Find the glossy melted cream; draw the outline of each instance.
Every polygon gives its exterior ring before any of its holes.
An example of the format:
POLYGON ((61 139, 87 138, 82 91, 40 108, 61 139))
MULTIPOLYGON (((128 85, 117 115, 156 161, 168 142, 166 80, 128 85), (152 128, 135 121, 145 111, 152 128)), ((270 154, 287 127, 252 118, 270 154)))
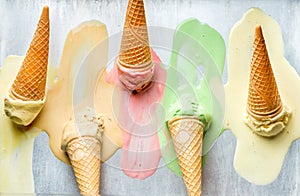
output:
POLYGON ((160 148, 157 132, 162 123, 157 117, 157 107, 163 95, 166 76, 166 71, 160 67, 161 61, 152 49, 151 53, 154 66, 154 70, 153 85, 147 91, 137 94, 133 94, 125 88, 119 86, 121 85, 118 79, 118 73, 116 65, 112 69, 107 77, 107 81, 117 86, 112 100, 114 104, 113 108, 120 127, 123 131, 123 141, 121 161, 121 167, 126 175, 132 178, 144 179, 152 175, 156 170, 161 157, 160 148))
MULTIPOLYGON (((71 119, 73 115, 73 88, 75 81, 77 72, 78 72, 82 62, 94 47, 101 42, 107 39, 107 33, 105 25, 96 21, 90 21, 80 25, 69 33, 65 43, 60 66, 57 72, 57 77, 55 81, 48 91, 46 103, 44 108, 41 113, 35 121, 33 126, 45 130, 49 136, 51 149, 57 158, 69 164, 69 160, 65 153, 61 148, 62 134, 65 126, 71 119)), ((102 156, 102 161, 106 160, 111 156, 112 156, 122 143, 119 138, 121 133, 112 117, 112 111, 108 104, 110 98, 113 86, 103 82, 103 78, 95 96, 97 97, 95 105, 96 107, 96 112, 103 116, 105 123, 105 128, 103 137, 102 156)), ((103 47, 98 47, 96 52, 98 52, 100 57, 107 55, 107 46, 104 51, 103 47)), ((92 59, 88 62, 98 65, 97 59, 92 59)), ((90 72, 95 70, 84 70, 90 72)))
MULTIPOLYGON (((107 39, 107 33, 105 25, 96 21, 92 21, 83 23, 69 33, 65 45, 61 60, 60 68, 50 67, 48 75, 48 88, 46 103, 43 109, 37 118, 30 126, 26 128, 14 125, 4 113, 3 105, 3 101, 7 92, 21 65, 23 57, 9 56, 5 61, 3 66, 0 70, 0 99, 2 103, 0 106, 0 123, 1 127, 0 132, 0 192, 15 193, 30 193, 34 192, 34 186, 32 170, 32 157, 34 137, 40 133, 40 130, 44 130, 49 136, 51 150, 57 158, 68 164, 69 160, 64 151, 61 150, 61 146, 63 130, 65 126, 73 116, 73 88, 77 73, 83 60, 96 45, 107 39)), ((122 145, 122 133, 113 117, 112 107, 108 104, 111 100, 114 87, 105 81, 106 73, 104 70, 100 78, 95 95, 95 106, 96 112, 102 116, 105 122, 105 128, 103 136, 102 151, 102 161, 106 160, 113 155, 118 148, 122 145)), ((100 57, 107 56, 107 48, 99 47, 93 52, 98 52, 100 57)), ((89 59, 88 63, 98 64, 98 59, 89 59)), ((94 70, 86 70, 91 72, 94 70)))
POLYGON ((0 167, 0 192, 5 193, 30 193, 34 192, 34 186, 32 170, 32 158, 34 137, 40 132, 35 129, 32 129, 14 125, 10 120, 4 113, 4 105, 3 101, 18 71, 18 70, 22 63, 23 57, 14 56, 10 56, 6 58, 3 66, 0 69, 0 114, 0 167))
POLYGON ((99 82, 96 88, 95 99, 95 108, 97 113, 101 114, 104 120, 104 125, 103 144, 102 142, 103 148, 101 156, 103 162, 104 161, 110 158, 115 152, 117 150, 123 145, 123 141, 122 139, 123 133, 119 126, 118 125, 115 115, 113 111, 113 106, 111 105, 115 104, 112 102, 115 88, 114 85, 110 84, 106 81, 107 71, 105 70, 104 69, 99 79, 99 82))
POLYGON ((275 180, 281 169, 286 154, 292 142, 300 137, 300 109, 299 98, 300 80, 296 72, 284 57, 283 44, 280 27, 277 22, 257 8, 251 8, 244 16, 232 29, 229 41, 228 60, 228 82, 225 88, 226 96, 226 102, 225 127, 232 130, 237 139, 237 143, 234 161, 234 166, 237 172, 249 181, 261 185, 268 184, 275 180), (251 57, 254 32, 256 25, 261 25, 274 74, 282 101, 291 109, 291 116, 285 130, 277 136, 270 138, 260 136, 256 134, 245 124, 244 119, 246 108, 251 57))

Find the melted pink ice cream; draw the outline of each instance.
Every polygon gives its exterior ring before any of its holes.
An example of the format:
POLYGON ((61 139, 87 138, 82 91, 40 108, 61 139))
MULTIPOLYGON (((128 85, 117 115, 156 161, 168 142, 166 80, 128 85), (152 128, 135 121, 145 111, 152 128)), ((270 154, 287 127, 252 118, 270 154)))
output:
POLYGON ((124 130, 121 164, 122 169, 127 176, 134 178, 144 179, 150 176, 155 172, 161 158, 159 140, 157 134, 157 132, 161 124, 157 118, 157 110, 158 104, 162 98, 164 90, 164 86, 166 78, 166 71, 160 67, 161 60, 159 58, 153 50, 151 50, 152 59, 154 66, 153 84, 151 88, 144 92, 134 95, 123 86, 118 79, 119 77, 116 64, 106 78, 107 82, 117 84, 118 87, 113 97, 115 105, 114 111, 120 127, 124 130))

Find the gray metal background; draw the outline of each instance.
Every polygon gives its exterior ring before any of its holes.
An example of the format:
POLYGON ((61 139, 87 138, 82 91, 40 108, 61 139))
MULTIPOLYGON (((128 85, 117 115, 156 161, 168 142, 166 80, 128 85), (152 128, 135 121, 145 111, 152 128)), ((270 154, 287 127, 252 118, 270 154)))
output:
MULTIPOLYGON (((121 0, 93 0, 89 0, 36 1, 22 0, 8 1, 0 0, 0 65, 4 62, 5 57, 12 54, 24 55, 32 37, 42 7, 45 3, 50 6, 51 32, 50 60, 52 64, 58 65, 66 36, 69 30, 85 20, 97 19, 105 23, 110 34, 121 32, 126 10, 127 1, 121 0)), ((299 45, 300 41, 300 2, 296 1, 274 0, 257 1, 247 0, 242 1, 234 0, 217 0, 213 1, 205 0, 145 0, 145 4, 148 25, 175 28, 178 23, 189 17, 195 17, 201 21, 207 23, 221 33, 227 45, 229 33, 232 27, 250 7, 259 7, 276 20, 281 26, 284 43, 285 55, 290 64, 300 73, 299 59, 300 49, 299 45)), ((278 179, 269 185, 259 186, 249 183, 238 175, 233 168, 233 161, 236 139, 230 131, 226 131, 218 140, 209 155, 203 173, 203 195, 300 195, 299 185, 300 181, 300 164, 299 155, 300 141, 293 143, 287 155, 282 169, 278 179)), ((173 174, 165 167, 160 167, 154 175, 144 181, 132 179, 124 175, 121 170, 110 166, 119 164, 121 151, 118 151, 109 161, 102 166, 101 183, 101 195, 186 195, 182 179, 173 174)), ((34 147, 33 166, 36 193, 49 194, 76 194, 78 190, 71 167, 65 165, 54 157, 48 145, 48 136, 44 132, 36 138, 34 147)), ((223 82, 227 81, 227 71, 225 67, 223 82)))

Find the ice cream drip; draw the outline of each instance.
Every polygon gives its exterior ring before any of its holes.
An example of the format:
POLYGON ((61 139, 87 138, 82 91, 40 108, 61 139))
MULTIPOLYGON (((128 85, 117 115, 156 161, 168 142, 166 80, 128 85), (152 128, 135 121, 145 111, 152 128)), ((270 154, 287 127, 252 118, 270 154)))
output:
MULTIPOLYGON (((75 104, 73 101, 74 91, 74 86, 76 82, 78 72, 82 66, 86 68, 84 72, 93 76, 100 73, 101 70, 105 70, 107 59, 107 33, 105 25, 103 23, 96 21, 89 21, 81 24, 77 27, 71 30, 67 37, 64 48, 59 69, 57 71, 57 80, 52 82, 49 91, 48 89, 47 101, 41 113, 31 126, 37 127, 45 131, 49 136, 51 149, 55 156, 62 161, 69 164, 69 160, 65 153, 61 148, 61 143, 63 131, 66 123, 69 122, 73 115, 75 104), (96 67, 99 72, 95 72, 95 65, 99 65, 96 67)), ((101 151, 106 155, 101 157, 104 161, 112 155, 117 149, 114 143, 114 138, 112 137, 108 140, 104 129, 102 147, 101 151)), ((101 114, 104 119, 108 119, 106 113, 102 114, 101 111, 108 111, 107 107, 95 108, 97 114, 101 114)), ((91 95, 99 96, 99 90, 94 94, 94 89, 92 89, 91 95)), ((102 86, 102 90, 113 87, 108 86, 102 86)), ((107 128, 110 128, 114 121, 111 124, 107 123, 107 128)), ((97 78, 91 78, 91 80, 97 80, 97 78)), ((89 89, 83 87, 81 89, 89 89)), ((94 105, 91 106, 93 109, 94 105)))
MULTIPOLYGON (((0 109, 1 113, 0 118, 0 124, 1 128, 0 135, 0 166, 1 164, 0 173, 0 192, 5 193, 30 193, 34 192, 34 182, 32 170, 32 162, 34 138, 41 132, 36 129, 28 127, 20 126, 15 124, 5 115, 4 110, 4 103, 0 104, 0 109)), ((4 63, 0 69, 0 99, 3 101, 6 96, 11 84, 17 73, 22 64, 24 58, 19 56, 9 56, 5 59, 4 63)))
POLYGON ((123 141, 121 162, 121 166, 125 174, 133 178, 145 179, 150 176, 155 172, 161 157, 160 148, 157 132, 158 128, 162 123, 156 114, 158 104, 164 91, 164 87, 166 75, 165 70, 160 66, 161 61, 154 51, 151 49, 151 53, 155 69, 152 83, 153 83, 152 87, 143 93, 135 94, 121 87, 118 77, 117 65, 114 66, 107 76, 107 81, 118 86, 113 97, 113 101, 115 104, 113 108, 120 127, 123 131, 123 141))

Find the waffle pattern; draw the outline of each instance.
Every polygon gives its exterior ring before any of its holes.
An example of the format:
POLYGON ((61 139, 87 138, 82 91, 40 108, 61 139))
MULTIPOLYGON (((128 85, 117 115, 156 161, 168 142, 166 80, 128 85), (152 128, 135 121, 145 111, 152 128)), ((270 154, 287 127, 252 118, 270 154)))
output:
POLYGON ((48 7, 44 8, 35 33, 33 39, 27 52, 24 60, 15 80, 14 81, 10 91, 12 98, 23 100, 32 100, 34 101, 43 99, 45 95, 46 82, 47 74, 48 58, 49 44, 49 16, 48 7))
POLYGON ((260 26, 257 26, 253 46, 253 50, 251 66, 249 87, 247 109, 249 114, 257 120, 262 119, 271 118, 275 116, 282 111, 282 104, 281 100, 270 62, 262 31, 260 26))
POLYGON ((85 136, 86 137, 77 138, 69 142, 67 148, 67 153, 70 159, 74 172, 78 186, 82 195, 100 195, 100 167, 101 163, 100 154, 100 148, 101 148, 99 140, 93 137, 85 136))
POLYGON ((201 176, 202 168, 202 157, 201 155, 202 151, 203 129, 203 125, 200 120, 196 117, 190 117, 187 116, 183 117, 175 117, 168 122, 168 126, 170 131, 174 146, 178 159, 179 164, 182 172, 183 177, 187 190, 187 191, 190 196, 201 195, 201 186, 202 180, 201 176))
POLYGON ((150 49, 149 45, 148 36, 144 6, 143 0, 129 0, 127 9, 126 18, 124 26, 121 47, 119 55, 119 64, 127 68, 144 68, 148 69, 152 68, 152 63, 150 49))

